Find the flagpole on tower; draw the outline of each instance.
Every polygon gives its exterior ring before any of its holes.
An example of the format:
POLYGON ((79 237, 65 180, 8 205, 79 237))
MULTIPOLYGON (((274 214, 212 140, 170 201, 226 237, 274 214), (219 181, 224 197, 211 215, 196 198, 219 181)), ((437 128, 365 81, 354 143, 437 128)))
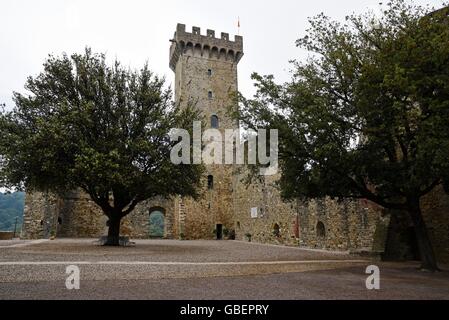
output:
POLYGON ((238 34, 240 37, 240 17, 238 17, 238 34))

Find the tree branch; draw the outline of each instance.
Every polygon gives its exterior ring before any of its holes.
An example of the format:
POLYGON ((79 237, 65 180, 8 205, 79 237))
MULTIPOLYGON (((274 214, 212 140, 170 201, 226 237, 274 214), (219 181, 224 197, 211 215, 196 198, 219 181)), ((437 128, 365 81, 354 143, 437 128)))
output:
POLYGON ((427 194, 433 190, 436 187, 441 184, 442 184, 442 182, 440 178, 438 178, 428 187, 424 189, 424 190, 420 192, 419 196, 421 197, 427 194))

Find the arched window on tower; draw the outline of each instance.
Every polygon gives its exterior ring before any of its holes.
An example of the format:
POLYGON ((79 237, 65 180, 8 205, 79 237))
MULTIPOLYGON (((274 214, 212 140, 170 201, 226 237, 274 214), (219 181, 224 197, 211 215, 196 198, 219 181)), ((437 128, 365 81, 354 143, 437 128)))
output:
POLYGON ((209 175, 208 178, 208 189, 211 190, 214 188, 214 177, 211 175, 209 175))
POLYGON ((218 116, 214 115, 212 115, 211 118, 211 128, 218 129, 219 127, 219 120, 218 116))

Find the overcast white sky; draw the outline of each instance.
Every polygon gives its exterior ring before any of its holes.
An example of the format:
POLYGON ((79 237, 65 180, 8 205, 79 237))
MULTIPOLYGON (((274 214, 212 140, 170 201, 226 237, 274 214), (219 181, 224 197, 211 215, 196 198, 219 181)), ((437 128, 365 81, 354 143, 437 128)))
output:
MULTIPOLYGON (((204 34, 208 28, 216 30, 217 34, 229 32, 232 40, 237 31, 237 20, 240 16, 241 26, 240 33, 244 38, 245 55, 239 64, 239 77, 240 91, 247 95, 253 92, 250 74, 254 71, 264 74, 274 74, 279 81, 288 80, 289 60, 301 57, 305 54, 295 47, 294 41, 303 35, 308 25, 307 18, 323 12, 336 19, 343 20, 345 15, 355 12, 362 12, 368 9, 378 10, 380 0, 279 0, 275 1, 259 0, 228 0, 224 1, 188 0, 141 1, 137 0, 108 1, 94 0, 0 0, 0 103, 4 102, 12 108, 11 91, 23 92, 23 86, 27 76, 38 74, 42 68, 42 64, 48 54, 82 52, 85 46, 90 46, 94 51, 106 53, 110 59, 117 57, 121 62, 134 68, 139 68, 148 60, 151 69, 161 75, 165 75, 170 84, 174 78, 168 64, 169 39, 172 38, 177 22, 187 24, 187 30, 191 30, 192 25, 199 26, 204 34)), ((414 0, 415 3, 439 7, 443 1, 437 0, 414 0)))

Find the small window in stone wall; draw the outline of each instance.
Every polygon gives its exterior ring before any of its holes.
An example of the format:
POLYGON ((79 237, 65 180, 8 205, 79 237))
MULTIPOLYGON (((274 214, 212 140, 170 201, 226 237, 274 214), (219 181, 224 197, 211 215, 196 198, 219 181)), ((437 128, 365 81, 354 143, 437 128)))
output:
POLYGON ((212 91, 209 91, 208 94, 208 99, 211 100, 213 99, 213 95, 212 91))
POLYGON ((323 239, 326 237, 326 232, 325 227, 323 222, 319 221, 317 224, 316 229, 317 237, 323 239))
POLYGON ((211 190, 214 188, 214 177, 211 175, 209 175, 208 178, 208 189, 211 190))
POLYGON ((219 120, 218 116, 214 115, 212 115, 211 118, 211 128, 218 129, 219 127, 219 120))
POLYGON ((208 76, 211 77, 212 75, 212 69, 208 69, 208 76))
POLYGON ((364 210, 362 213, 361 217, 362 223, 362 227, 365 229, 367 229, 368 225, 368 221, 367 210, 364 210))
POLYGON ((280 228, 279 224, 275 223, 273 227, 273 235, 276 237, 280 237, 280 228))

